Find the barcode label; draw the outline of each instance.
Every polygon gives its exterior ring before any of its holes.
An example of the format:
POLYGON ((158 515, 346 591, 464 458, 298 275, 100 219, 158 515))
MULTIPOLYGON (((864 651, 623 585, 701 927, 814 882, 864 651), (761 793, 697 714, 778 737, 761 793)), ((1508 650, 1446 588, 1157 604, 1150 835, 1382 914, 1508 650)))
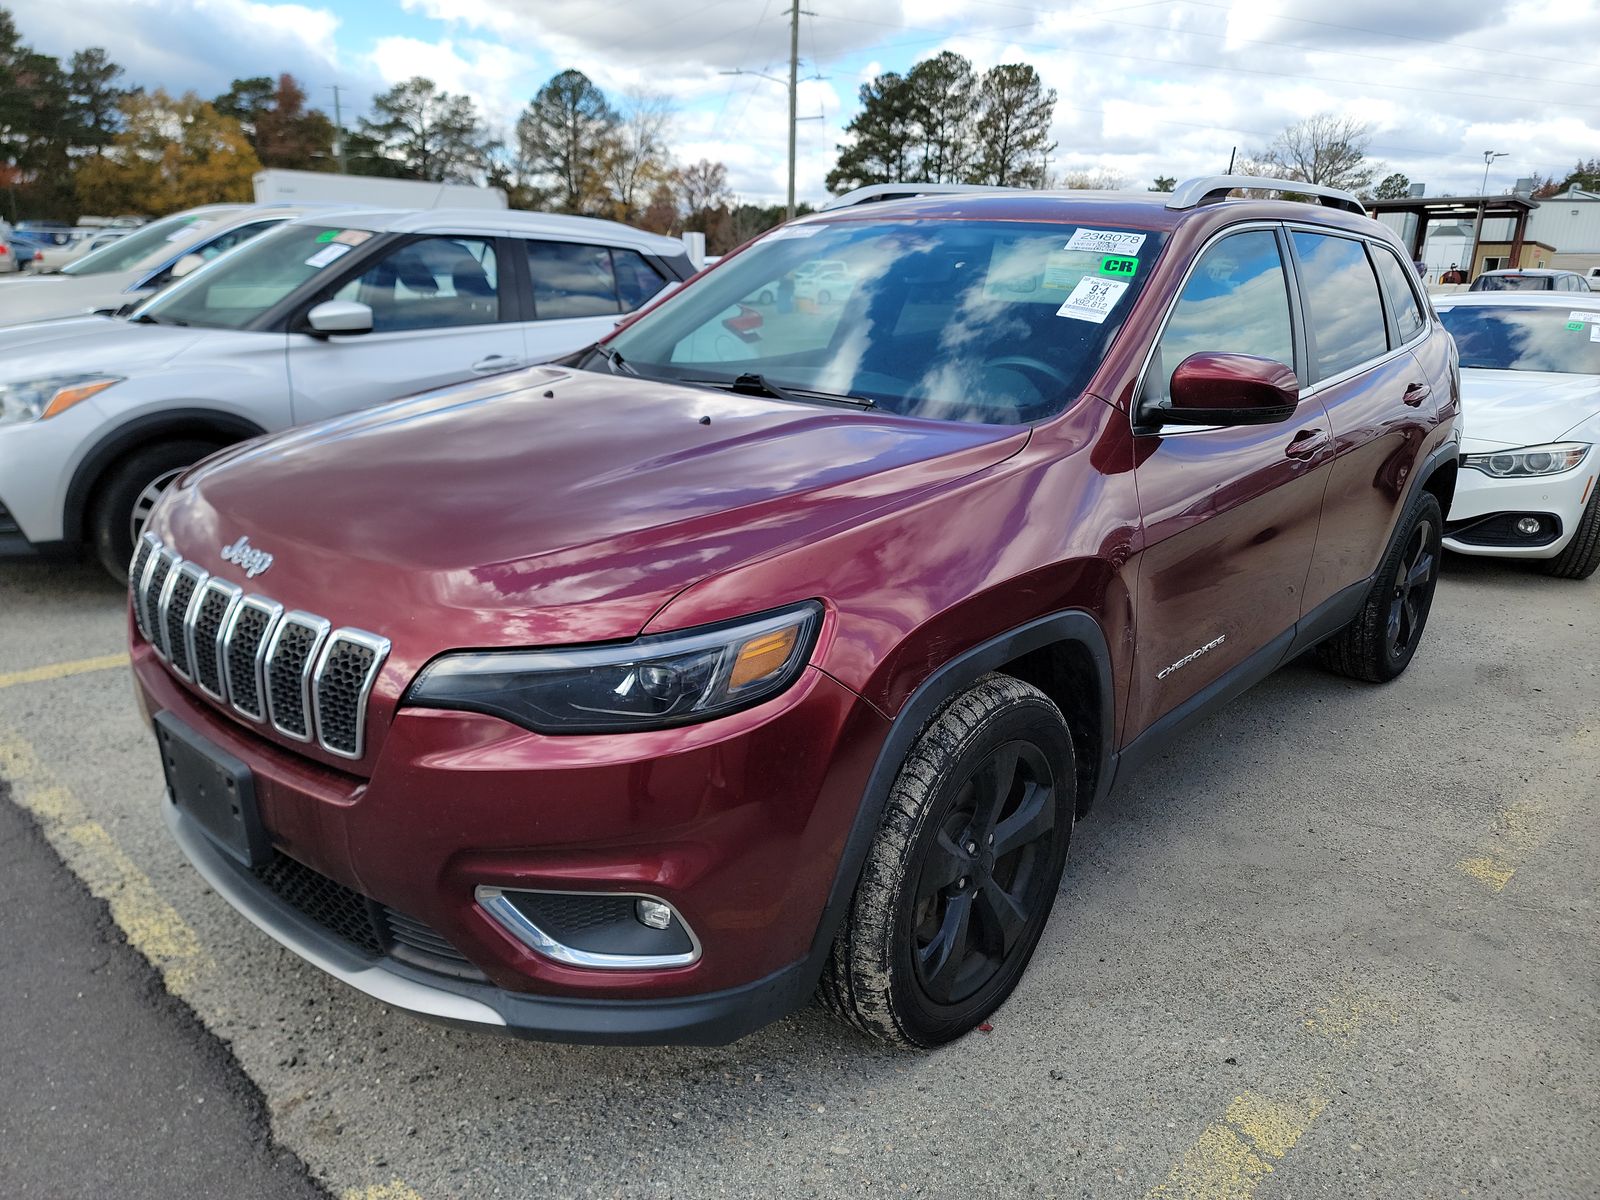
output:
POLYGON ((1102 324, 1129 285, 1125 281, 1116 279, 1091 277, 1082 279, 1068 298, 1057 311, 1058 316, 1102 324))

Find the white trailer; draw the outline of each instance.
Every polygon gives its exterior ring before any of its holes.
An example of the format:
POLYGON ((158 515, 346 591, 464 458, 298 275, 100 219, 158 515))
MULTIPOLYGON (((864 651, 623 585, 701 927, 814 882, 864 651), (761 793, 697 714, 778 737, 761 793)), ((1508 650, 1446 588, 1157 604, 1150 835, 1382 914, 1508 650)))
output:
POLYGON ((506 194, 498 188, 281 169, 266 169, 253 175, 254 198, 257 203, 330 203, 417 210, 441 208, 503 210, 508 207, 506 194))

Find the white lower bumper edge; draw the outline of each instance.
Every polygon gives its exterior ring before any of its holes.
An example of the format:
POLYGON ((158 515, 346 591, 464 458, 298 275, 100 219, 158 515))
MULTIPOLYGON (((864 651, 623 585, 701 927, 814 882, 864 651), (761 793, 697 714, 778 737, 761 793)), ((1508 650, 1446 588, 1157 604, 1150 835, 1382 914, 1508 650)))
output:
POLYGON ((175 806, 164 795, 160 801, 164 819, 181 850, 210 886, 258 928, 297 955, 345 983, 378 1000, 395 1007, 436 1019, 504 1027, 505 1019, 493 1009, 477 1001, 425 985, 377 967, 352 970, 333 963, 270 913, 262 911, 226 868, 219 869, 213 858, 220 854, 195 827, 182 821, 175 806))

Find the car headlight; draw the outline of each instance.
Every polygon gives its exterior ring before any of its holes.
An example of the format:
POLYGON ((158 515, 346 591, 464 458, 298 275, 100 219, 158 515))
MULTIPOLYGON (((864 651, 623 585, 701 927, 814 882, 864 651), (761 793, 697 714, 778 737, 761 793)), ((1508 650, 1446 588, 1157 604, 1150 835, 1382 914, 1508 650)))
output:
POLYGON ((102 375, 66 375, 0 385, 0 425, 40 420, 55 416, 82 401, 121 381, 122 377, 102 375))
POLYGON ((1529 447, 1496 453, 1465 455, 1462 459, 1463 465, 1497 478, 1516 478, 1552 475, 1572 469, 1582 462, 1590 448, 1588 443, 1561 443, 1529 447))
POLYGON ((403 703, 408 705, 485 712, 540 732, 566 734, 635 731, 664 728, 708 720, 773 697, 793 683, 807 663, 822 618, 821 604, 809 602, 781 611, 675 633, 643 637, 629 643, 579 648, 450 653, 430 663, 412 684, 403 703))

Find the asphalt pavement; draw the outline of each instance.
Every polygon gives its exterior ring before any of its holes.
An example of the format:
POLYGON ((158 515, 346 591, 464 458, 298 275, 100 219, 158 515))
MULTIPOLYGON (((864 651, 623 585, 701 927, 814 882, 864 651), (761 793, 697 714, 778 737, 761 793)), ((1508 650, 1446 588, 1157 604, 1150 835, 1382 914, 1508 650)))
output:
MULTIPOLYGON (((259 1095, 275 1145, 347 1200, 442 1200, 446 1197, 926 1196, 1562 1198, 1600 1196, 1600 978, 1596 902, 1600 871, 1600 580, 1570 584, 1497 563, 1450 559, 1423 647, 1407 676, 1387 687, 1361 686, 1294 663, 1181 740, 1080 824, 1056 911, 1025 980, 986 1033, 928 1055, 891 1052, 808 1010, 724 1049, 639 1049, 549 1046, 427 1026, 353 992, 277 948, 214 895, 180 857, 157 817, 158 765, 116 656, 125 638, 120 591, 86 568, 0 562, 0 773, 74 875, 105 901, 130 944, 158 966, 165 988, 106 978, 103 1016, 72 1026, 68 999, 116 941, 90 919, 17 917, 32 936, 0 977, 0 1072, 82 1078, 54 1101, 55 1146, 39 1131, 13 1142, 9 1115, 0 1116, 0 1155, 61 1164, 69 1195, 90 1194, 100 1153, 72 1131, 96 1125, 155 1156, 200 1144, 237 1171, 232 1191, 174 1188, 170 1195, 275 1195, 245 1173, 277 1169, 253 1097, 259 1095), (120 1050, 189 1069, 109 1104, 90 1085, 109 1051, 78 1030, 104 1025, 120 1050), (12 996, 25 990, 61 1010, 59 1034, 22 1038, 12 996), (206 1094, 207 1126, 189 1124, 174 1078, 206 1094), (205 1029, 173 1027, 172 996, 191 1009, 205 1029)), ((13 897, 14 816, 0 829, 8 906, 13 897)))

